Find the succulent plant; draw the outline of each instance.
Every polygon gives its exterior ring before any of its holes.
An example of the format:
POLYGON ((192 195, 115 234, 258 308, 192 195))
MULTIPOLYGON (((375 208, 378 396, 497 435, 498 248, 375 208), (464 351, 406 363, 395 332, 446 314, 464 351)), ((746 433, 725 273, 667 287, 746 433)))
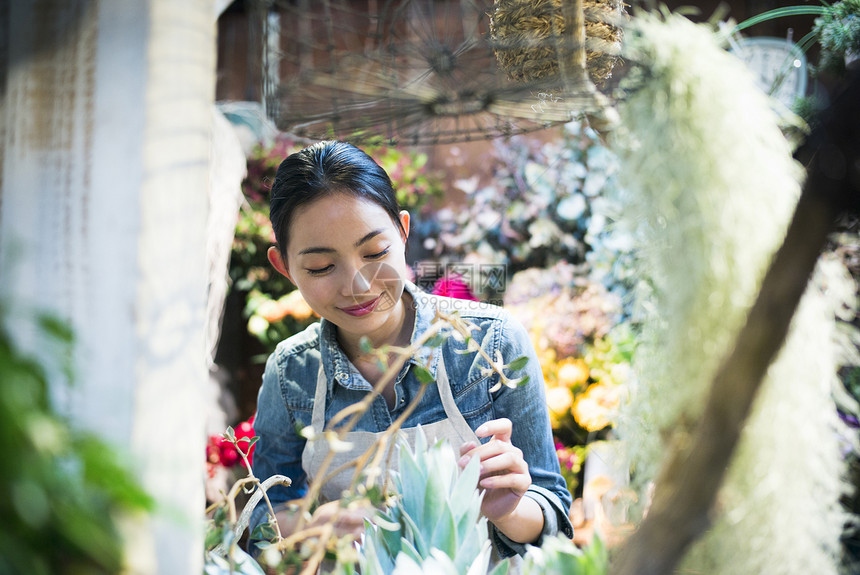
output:
MULTIPOLYGON (((461 574, 486 574, 490 556, 490 544, 486 518, 480 515, 482 497, 477 488, 479 473, 478 460, 472 460, 461 473, 452 447, 445 441, 428 446, 423 430, 418 428, 413 452, 404 441, 400 446, 400 471, 392 477, 397 494, 393 505, 385 512, 380 512, 374 523, 368 522, 360 559, 361 573, 370 575, 423 572, 461 574)), ((493 573, 507 573, 507 562, 502 562, 493 573)))
POLYGON ((578 548, 571 540, 563 536, 545 539, 540 547, 530 547, 524 558, 522 569, 522 575, 545 575, 557 573, 563 573, 567 575, 604 575, 608 569, 608 557, 607 550, 599 536, 595 536, 591 545, 582 549, 578 548))
MULTIPOLYGON (((429 447, 423 431, 419 427, 413 452, 405 441, 400 444, 400 472, 392 477, 397 494, 388 512, 380 512, 373 522, 368 521, 359 561, 360 571, 363 575, 403 575, 412 574, 455 575, 483 575, 487 573, 491 552, 486 518, 480 515, 482 496, 477 487, 479 476, 478 460, 474 458, 461 473, 453 450, 449 443, 441 441, 429 447)), ((591 546, 581 551, 570 539, 560 536, 543 540, 541 547, 530 547, 523 560, 523 575, 547 575, 553 573, 565 573, 573 575, 604 575, 608 568, 607 550, 597 536, 591 546)), ((511 564, 504 559, 493 568, 490 575, 506 575, 511 564)), ((353 565, 341 566, 340 575, 355 574, 353 565)))

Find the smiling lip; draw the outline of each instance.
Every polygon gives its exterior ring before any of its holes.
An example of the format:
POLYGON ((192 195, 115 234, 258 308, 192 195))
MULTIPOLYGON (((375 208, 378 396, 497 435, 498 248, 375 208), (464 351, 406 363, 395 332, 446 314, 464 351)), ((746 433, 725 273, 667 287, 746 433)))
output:
POLYGON ((370 313, 375 309, 381 298, 381 295, 367 302, 353 306, 342 308, 340 310, 350 315, 357 317, 363 316, 370 313))

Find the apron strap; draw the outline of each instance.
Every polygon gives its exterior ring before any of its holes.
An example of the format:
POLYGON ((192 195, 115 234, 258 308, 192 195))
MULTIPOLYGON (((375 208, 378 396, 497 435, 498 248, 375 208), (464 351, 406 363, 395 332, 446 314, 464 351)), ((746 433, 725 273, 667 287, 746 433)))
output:
POLYGON ((325 414, 327 387, 327 381, 322 361, 320 364, 318 374, 311 423, 312 427, 317 434, 323 432, 325 421, 325 414))
POLYGON ((476 435, 463 416, 455 402, 448 378, 444 360, 440 351, 440 355, 437 368, 437 375, 436 382, 439 394, 445 411, 448 418, 458 435, 463 442, 472 441, 480 443, 476 435))

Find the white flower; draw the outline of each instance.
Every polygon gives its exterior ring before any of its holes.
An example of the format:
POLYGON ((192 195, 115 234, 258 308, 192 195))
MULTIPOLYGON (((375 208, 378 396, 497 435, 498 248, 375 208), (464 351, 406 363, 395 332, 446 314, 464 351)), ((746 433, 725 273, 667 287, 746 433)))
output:
POLYGON ((586 209, 587 204, 583 195, 576 193, 563 199, 557 206, 557 212, 560 217, 568 221, 574 221, 582 217, 586 209))
POLYGON ((540 219, 529 225, 528 232, 530 236, 529 241, 529 246, 535 248, 548 245, 554 241, 560 234, 560 230, 554 222, 544 219, 540 219))

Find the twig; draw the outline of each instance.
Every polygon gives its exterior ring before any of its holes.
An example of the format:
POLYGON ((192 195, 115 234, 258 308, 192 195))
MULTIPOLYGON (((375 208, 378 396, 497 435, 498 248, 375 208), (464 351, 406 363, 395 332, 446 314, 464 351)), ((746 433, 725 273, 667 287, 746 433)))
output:
MULTIPOLYGON (((388 367, 372 390, 357 404, 361 408, 353 411, 352 415, 337 431, 338 438, 343 440, 346 436, 356 425, 365 411, 370 407, 377 396, 379 396, 388 384, 396 375, 409 358, 423 347, 425 343, 438 334, 447 324, 436 322, 414 343, 405 349, 403 353, 397 355, 395 359, 388 367)), ((335 453, 330 451, 326 456, 321 464, 317 477, 312 481, 300 507, 300 514, 296 530, 300 531, 304 526, 311 506, 317 498, 327 471, 330 466, 335 453)), ((332 421, 327 427, 331 427, 332 421)))

